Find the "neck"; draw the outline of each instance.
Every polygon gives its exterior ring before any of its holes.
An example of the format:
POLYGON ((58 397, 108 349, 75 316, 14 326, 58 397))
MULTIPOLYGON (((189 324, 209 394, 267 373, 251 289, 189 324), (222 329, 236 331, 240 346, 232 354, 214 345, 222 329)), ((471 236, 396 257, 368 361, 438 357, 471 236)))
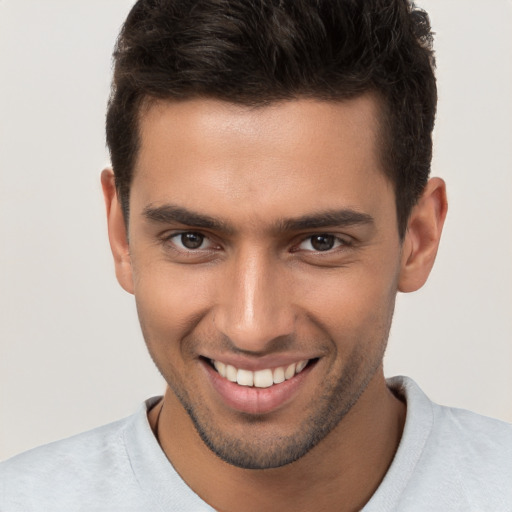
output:
POLYGON ((221 460, 206 447, 197 433, 189 417, 173 393, 168 389, 161 404, 150 412, 149 420, 155 432, 157 420, 159 441, 166 455, 185 482, 204 500, 219 511, 228 512, 240 510, 251 512, 266 510, 270 512, 324 510, 359 510, 367 503, 381 482, 393 458, 399 443, 405 420, 405 405, 395 397, 387 387, 381 370, 376 375, 358 401, 333 431, 328 434, 319 444, 298 461, 279 468, 264 470, 246 470, 231 465, 221 460))

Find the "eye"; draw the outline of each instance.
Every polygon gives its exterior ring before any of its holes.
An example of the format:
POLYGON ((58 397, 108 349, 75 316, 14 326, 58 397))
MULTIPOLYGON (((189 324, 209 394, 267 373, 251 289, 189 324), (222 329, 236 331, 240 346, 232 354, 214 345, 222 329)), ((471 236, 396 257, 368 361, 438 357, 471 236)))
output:
POLYGON ((316 234, 309 237, 300 243, 298 247, 299 250, 322 252, 328 251, 343 245, 350 245, 349 242, 330 234, 316 234))
POLYGON ((207 237, 200 233, 196 232, 184 232, 171 236, 168 240, 170 241, 176 246, 180 249, 190 251, 201 249, 208 249, 212 247, 212 243, 207 237))

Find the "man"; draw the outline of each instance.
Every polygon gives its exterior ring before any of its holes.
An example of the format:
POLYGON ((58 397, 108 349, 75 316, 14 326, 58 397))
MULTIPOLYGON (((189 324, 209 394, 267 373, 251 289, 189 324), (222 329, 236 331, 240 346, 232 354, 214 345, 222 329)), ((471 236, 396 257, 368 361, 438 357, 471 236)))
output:
POLYGON ((114 86, 107 116, 107 139, 114 169, 102 172, 110 239, 119 284, 135 296, 143 333, 151 355, 168 384, 164 398, 149 400, 133 417, 11 459, 0 468, 0 510, 213 510, 230 511, 291 510, 507 510, 511 509, 512 427, 468 412, 436 406, 407 378, 384 379, 382 363, 397 291, 412 292, 423 286, 433 265, 447 208, 444 182, 429 175, 436 94, 428 17, 402 1, 341 1, 144 0, 134 6, 122 30, 115 53, 114 86))

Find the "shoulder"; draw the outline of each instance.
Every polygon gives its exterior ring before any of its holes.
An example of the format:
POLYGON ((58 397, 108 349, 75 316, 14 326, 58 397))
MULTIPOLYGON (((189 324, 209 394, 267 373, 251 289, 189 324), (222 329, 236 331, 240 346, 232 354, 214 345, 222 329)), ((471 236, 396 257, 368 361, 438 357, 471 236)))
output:
MULTIPOLYGON (((467 410, 437 405, 434 405, 434 432, 438 432, 450 440, 472 452, 484 454, 489 450, 494 450, 498 449, 504 456, 512 450, 512 425, 506 422, 496 419, 484 416, 467 410)), ((512 463, 512 456, 508 462, 512 463)))
POLYGON ((460 472, 485 474, 490 471, 506 472, 512 480, 512 425, 503 421, 478 414, 468 410, 440 405, 429 401, 432 412, 432 427, 425 448, 426 455, 435 453, 445 458, 452 457, 460 472))
POLYGON ((35 509, 36 503, 51 503, 57 500, 56 494, 60 494, 63 500, 66 494, 76 494, 82 488, 91 485, 91 474, 105 473, 106 466, 114 464, 123 454, 120 440, 125 421, 120 421, 109 425, 59 441, 36 448, 16 456, 0 464, 0 504, 6 507, 25 507, 29 510, 35 509))
POLYGON ((35 471, 39 468, 46 468, 50 466, 59 469, 66 465, 93 459, 107 447, 111 448, 117 445, 117 440, 121 434, 128 418, 121 420, 57 441, 29 450, 0 463, 0 476, 21 470, 25 473, 35 471))
POLYGON ((125 443, 125 432, 144 412, 141 407, 135 415, 72 437, 33 449, 0 463, 0 510, 26 512, 40 510, 52 510, 52 512, 76 509, 77 500, 82 500, 83 509, 96 510, 97 503, 92 502, 92 497, 106 497, 121 493, 131 494, 134 488, 134 479, 125 443))
POLYGON ((436 444, 442 443, 447 448, 457 449, 460 447, 483 454, 498 447, 507 454, 512 448, 512 425, 503 421, 478 414, 468 410, 440 405, 432 402, 412 379, 405 377, 397 377, 388 380, 389 387, 407 402, 407 413, 406 430, 418 431, 421 427, 430 442, 436 439, 436 444))
POLYGON ((434 409, 434 424, 431 435, 425 451, 425 461, 432 461, 442 456, 444 462, 444 468, 451 472, 451 478, 459 484, 469 503, 495 503, 498 511, 506 504, 512 509, 512 425, 502 421, 484 416, 465 410, 436 405, 434 409))
POLYGON ((408 466, 408 472, 401 475, 407 480, 402 498, 407 504, 424 502, 427 509, 433 502, 444 510, 476 510, 480 506, 485 510, 512 510, 512 425, 496 419, 486 417, 466 410, 438 405, 430 401, 415 383, 409 379, 402 378, 392 382, 394 389, 401 391, 407 402, 408 412, 402 442, 395 458, 401 460, 401 466, 408 466))

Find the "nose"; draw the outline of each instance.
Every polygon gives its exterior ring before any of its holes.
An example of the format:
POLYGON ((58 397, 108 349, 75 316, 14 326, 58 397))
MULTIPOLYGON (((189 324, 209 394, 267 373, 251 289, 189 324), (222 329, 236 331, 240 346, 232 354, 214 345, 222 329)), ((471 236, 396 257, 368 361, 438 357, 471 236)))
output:
POLYGON ((279 262, 261 250, 259 251, 247 251, 234 259, 228 267, 224 276, 214 317, 215 326, 238 349, 244 352, 261 353, 271 351, 277 340, 285 340, 293 334, 295 326, 295 316, 291 286, 279 262))

